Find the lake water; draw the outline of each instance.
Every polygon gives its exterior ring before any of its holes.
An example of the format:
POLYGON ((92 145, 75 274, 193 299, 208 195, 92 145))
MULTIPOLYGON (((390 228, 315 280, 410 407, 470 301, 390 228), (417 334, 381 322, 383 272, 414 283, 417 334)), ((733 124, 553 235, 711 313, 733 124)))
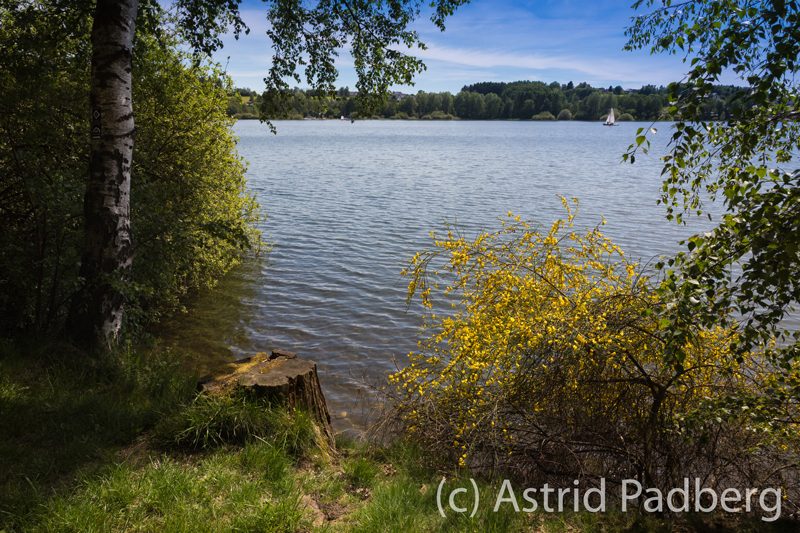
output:
POLYGON ((417 346, 420 309, 406 306, 406 282, 399 272, 414 253, 430 244, 429 230, 441 228, 445 220, 456 222, 469 233, 498 227, 497 218, 510 211, 546 225, 563 215, 559 195, 581 199, 579 222, 588 226, 607 218, 605 232, 631 256, 646 261, 660 254, 674 252, 691 230, 665 221, 663 206, 656 205, 660 189, 660 155, 665 153, 670 124, 661 123, 649 156, 639 156, 635 165, 621 163, 621 157, 642 124, 624 123, 611 129, 598 123, 560 122, 294 121, 276 122, 277 136, 257 121, 239 121, 235 127, 241 155, 249 162, 248 183, 268 216, 261 229, 273 249, 263 260, 250 262, 193 305, 190 315, 179 318, 169 329, 171 341, 194 354, 198 366, 206 370, 247 354, 280 346, 317 361, 329 405, 339 428, 363 421, 367 403, 355 408, 371 384, 377 384, 417 346))

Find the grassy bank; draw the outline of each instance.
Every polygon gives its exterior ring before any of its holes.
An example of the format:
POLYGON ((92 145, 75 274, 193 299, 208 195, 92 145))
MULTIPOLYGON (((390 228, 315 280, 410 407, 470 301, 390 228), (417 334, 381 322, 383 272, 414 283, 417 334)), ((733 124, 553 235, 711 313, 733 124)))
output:
POLYGON ((166 358, 141 358, 131 353, 124 354, 115 362, 89 359, 63 345, 40 345, 21 348, 3 344, 0 348, 0 493, 0 523, 12 528, 22 524, 31 524, 43 505, 62 490, 71 491, 77 479, 88 479, 100 472, 104 466, 121 462, 120 453, 134 442, 166 412, 190 398, 195 384, 166 358))
MULTIPOLYGON (((555 515, 514 513, 507 506, 497 514, 485 503, 474 518, 450 513, 443 519, 437 511, 436 488, 442 473, 424 466, 419 450, 399 442, 387 447, 340 440, 338 456, 332 457, 318 449, 309 418, 238 399, 195 400, 193 379, 178 368, 174 353, 141 356, 125 351, 116 362, 90 360, 60 345, 23 349, 2 345, 0 369, 0 531, 362 531, 479 531, 670 530, 670 524, 617 514, 601 516, 582 514, 555 515)), ((493 501, 498 485, 481 481, 482 502, 493 501)), ((466 478, 446 471, 450 487, 469 485, 466 478)))
MULTIPOLYGON (((436 513, 430 473, 417 469, 413 450, 401 446, 388 450, 341 442, 339 456, 331 459, 316 448, 313 429, 306 417, 247 403, 193 401, 194 381, 169 360, 171 353, 141 357, 125 352, 118 362, 91 360, 62 346, 42 346, 30 351, 5 345, 0 360, 0 495, 0 530, 83 531, 291 531, 316 529, 373 531, 402 528, 427 529, 445 525, 436 513)), ((509 517, 487 516, 484 521, 489 530, 504 530, 509 517)))

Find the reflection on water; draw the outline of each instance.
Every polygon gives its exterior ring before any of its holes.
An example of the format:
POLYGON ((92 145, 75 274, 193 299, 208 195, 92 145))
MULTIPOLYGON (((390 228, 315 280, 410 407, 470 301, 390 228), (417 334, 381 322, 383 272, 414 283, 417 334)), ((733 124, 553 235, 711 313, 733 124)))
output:
POLYGON ((224 364, 239 359, 256 351, 257 346, 250 342, 249 329, 253 317, 247 313, 247 302, 257 298, 259 278, 264 257, 251 257, 224 279, 214 288, 196 297, 189 303, 187 312, 167 322, 158 336, 169 346, 175 348, 177 353, 191 355, 191 360, 186 362, 200 375, 210 374, 224 364))
POLYGON ((262 228, 273 248, 266 258, 252 261, 229 276, 217 289, 197 300, 186 317, 179 317, 169 327, 169 340, 195 355, 198 366, 205 370, 245 354, 282 347, 318 361, 331 412, 339 416, 338 427, 363 420, 362 413, 354 408, 369 382, 378 383, 416 346, 419 324, 419 308, 405 306, 406 283, 398 273, 414 252, 428 245, 428 232, 446 220, 456 221, 469 232, 497 227, 496 219, 509 211, 548 224, 562 213, 558 195, 581 198, 580 224, 595 225, 603 215, 607 220, 606 233, 634 257, 646 259, 676 250, 678 241, 702 226, 687 228, 665 222, 663 207, 655 205, 660 191, 660 166, 670 128, 662 123, 650 156, 637 157, 637 165, 622 165, 620 159, 641 124, 626 123, 614 129, 591 123, 369 121, 365 122, 321 121, 277 122, 278 136, 271 135, 266 127, 252 120, 237 123, 240 153, 249 163, 248 182, 269 217, 262 228))

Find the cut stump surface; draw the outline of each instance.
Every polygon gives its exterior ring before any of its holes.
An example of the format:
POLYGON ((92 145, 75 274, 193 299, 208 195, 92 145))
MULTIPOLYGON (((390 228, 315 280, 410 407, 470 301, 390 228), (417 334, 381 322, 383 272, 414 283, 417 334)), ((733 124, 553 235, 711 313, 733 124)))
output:
POLYGON ((282 350, 273 350, 270 354, 260 353, 228 366, 229 371, 201 382, 202 392, 210 394, 220 394, 229 393, 238 387, 252 391, 258 396, 286 405, 291 408, 306 410, 319 428, 321 435, 330 447, 334 448, 334 439, 330 421, 330 417, 320 384, 316 364, 312 361, 296 357, 294 353, 282 350))

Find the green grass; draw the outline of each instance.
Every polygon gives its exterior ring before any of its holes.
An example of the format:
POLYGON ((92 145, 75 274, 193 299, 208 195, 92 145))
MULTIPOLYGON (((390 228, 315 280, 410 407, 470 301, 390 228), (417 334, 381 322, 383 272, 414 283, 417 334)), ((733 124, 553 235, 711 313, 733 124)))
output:
POLYGON ((179 449, 208 450, 227 444, 243 444, 254 439, 268 437, 283 449, 296 456, 314 445, 316 437, 312 420, 303 413, 289 413, 283 409, 275 409, 266 401, 240 393, 229 395, 198 395, 180 409, 162 418, 155 427, 153 432, 154 440, 162 446, 179 449))
POLYGON ((102 474, 83 480, 76 492, 55 498, 47 503, 32 531, 161 531, 165 532, 198 531, 295 531, 305 522, 297 490, 286 488, 289 477, 288 461, 267 444, 259 443, 235 452, 220 451, 189 463, 166 456, 152 457, 143 465, 124 464, 112 467, 102 474))
POLYGON ((347 479, 353 486, 365 488, 372 486, 379 472, 379 466, 373 461, 365 457, 354 457, 344 462, 343 466, 343 470, 347 479))
MULTIPOLYGON (((602 516, 583 513, 556 515, 515 513, 507 506, 495 514, 491 508, 498 489, 497 484, 479 482, 482 503, 475 518, 451 513, 440 517, 435 498, 441 474, 427 466, 426 453, 401 440, 387 447, 341 440, 334 458, 318 447, 318 435, 308 416, 272 408, 258 399, 241 396, 207 398, 194 395, 194 382, 177 369, 174 356, 135 355, 129 350, 113 361, 89 360, 57 344, 23 354, 6 344, 0 347, 0 531, 85 532, 127 531, 190 532, 279 532, 302 531, 384 533, 398 531, 440 532, 591 531, 674 531, 674 523, 612 512, 602 516)), ((470 485, 461 473, 449 472, 446 488, 470 485)), ((725 531, 698 522, 692 530, 725 531)), ((734 524, 727 531, 747 530, 748 524, 734 524)), ((749 531, 759 531, 764 524, 755 521, 749 531)), ((791 531, 778 525, 772 531, 791 531)))
POLYGON ((195 384, 166 358, 142 358, 126 351, 114 361, 86 358, 68 347, 56 344, 41 345, 23 353, 8 344, 0 344, 0 480, 0 523, 14 527, 37 509, 54 490, 67 485, 78 476, 114 459, 120 448, 130 444, 164 413, 191 396, 195 384))

